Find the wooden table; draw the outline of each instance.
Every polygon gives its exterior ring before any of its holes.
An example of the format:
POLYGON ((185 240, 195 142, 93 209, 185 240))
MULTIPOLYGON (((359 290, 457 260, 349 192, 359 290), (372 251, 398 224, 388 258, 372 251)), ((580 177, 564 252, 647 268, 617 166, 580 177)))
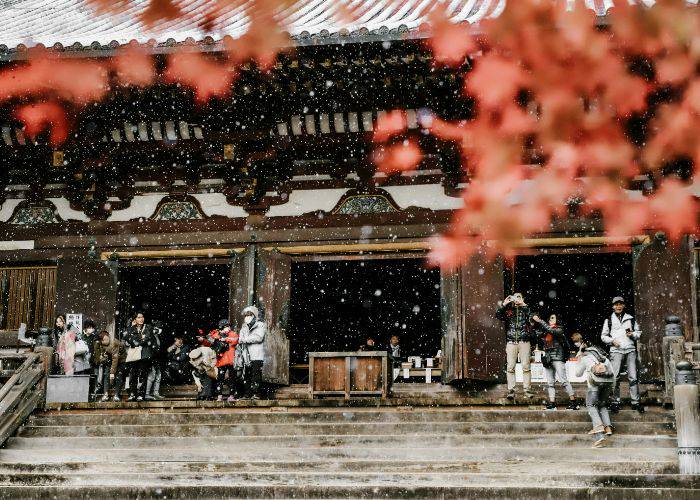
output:
POLYGON ((367 352, 309 352, 309 385, 312 398, 320 396, 344 396, 346 400, 353 396, 378 396, 386 398, 388 396, 391 373, 387 351, 369 351, 367 352))

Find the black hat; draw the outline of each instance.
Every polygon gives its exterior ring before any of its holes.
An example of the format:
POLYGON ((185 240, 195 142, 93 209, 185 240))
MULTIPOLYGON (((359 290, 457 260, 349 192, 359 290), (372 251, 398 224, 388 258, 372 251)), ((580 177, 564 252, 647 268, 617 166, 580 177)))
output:
POLYGON ((227 327, 230 327, 230 321, 227 319, 221 319, 218 324, 218 329, 221 330, 227 327))

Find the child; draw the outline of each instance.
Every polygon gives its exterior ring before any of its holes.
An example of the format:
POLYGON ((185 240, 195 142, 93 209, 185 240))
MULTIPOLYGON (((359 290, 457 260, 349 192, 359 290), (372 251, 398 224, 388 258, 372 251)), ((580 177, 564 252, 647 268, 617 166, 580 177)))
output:
POLYGON ((593 427, 589 433, 595 436, 594 448, 600 448, 605 446, 606 436, 612 435, 612 427, 607 406, 614 382, 613 368, 610 361, 602 350, 594 346, 590 346, 583 340, 581 335, 577 333, 571 336, 574 343, 579 349, 577 354, 578 362, 576 369, 576 375, 580 377, 585 373, 587 380, 587 386, 586 405, 593 427))

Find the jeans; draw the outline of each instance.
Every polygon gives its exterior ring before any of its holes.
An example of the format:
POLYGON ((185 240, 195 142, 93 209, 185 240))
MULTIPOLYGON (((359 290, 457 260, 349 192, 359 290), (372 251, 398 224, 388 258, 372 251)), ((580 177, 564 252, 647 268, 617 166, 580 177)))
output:
POLYGON ((566 363, 562 361, 552 361, 552 365, 548 368, 544 368, 545 376, 547 383, 548 395, 551 402, 555 402, 555 383, 557 378, 564 388, 569 397, 574 396, 574 390, 571 384, 568 380, 566 369, 566 363))
POLYGON ((261 360, 250 361, 250 364, 245 367, 245 396, 248 397, 255 395, 259 396, 260 387, 262 380, 262 373, 263 361, 261 360))
POLYGON ((592 422, 594 428, 601 426, 611 426, 607 404, 612 388, 612 384, 601 384, 596 386, 589 386, 586 395, 586 407, 592 422))
POLYGON ((152 361, 151 359, 142 359, 130 363, 129 378, 129 392, 130 396, 136 396, 145 397, 146 393, 148 375, 151 369, 152 361))
POLYGON ((530 349, 530 342, 509 343, 506 344, 507 364, 507 380, 508 390, 514 390, 515 386, 515 368, 518 356, 520 357, 523 369, 523 387, 525 391, 529 391, 531 386, 531 375, 530 364, 531 360, 530 349))
MULTIPOLYGON (((114 396, 120 396, 122 390, 125 384, 126 379, 129 374, 130 368, 129 364, 124 363, 120 363, 117 367, 115 375, 114 390, 114 396)), ((105 367, 105 393, 106 395, 109 391, 109 385, 110 387, 109 378, 109 367, 105 367)))
POLYGON ((94 368, 95 380, 96 378, 94 394, 97 395, 108 392, 109 386, 109 374, 111 366, 111 362, 109 363, 101 364, 94 368))
POLYGON ((637 376, 637 350, 626 353, 611 352, 610 357, 615 379, 613 391, 613 397, 616 403, 620 403, 620 384, 619 375, 623 362, 627 366, 627 375, 629 383, 629 390, 632 403, 639 404, 639 390, 637 376))
POLYGON ((161 382, 162 374, 160 363, 154 362, 152 365, 148 375, 147 380, 146 394, 153 395, 160 395, 159 391, 161 382))

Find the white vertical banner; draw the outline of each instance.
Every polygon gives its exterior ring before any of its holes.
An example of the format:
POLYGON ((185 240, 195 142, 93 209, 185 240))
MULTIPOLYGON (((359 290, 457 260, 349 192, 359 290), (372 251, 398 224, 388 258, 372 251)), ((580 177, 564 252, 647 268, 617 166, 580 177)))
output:
POLYGON ((83 315, 78 313, 66 313, 66 329, 68 329, 68 325, 72 325, 75 330, 79 333, 82 333, 83 329, 83 315))

